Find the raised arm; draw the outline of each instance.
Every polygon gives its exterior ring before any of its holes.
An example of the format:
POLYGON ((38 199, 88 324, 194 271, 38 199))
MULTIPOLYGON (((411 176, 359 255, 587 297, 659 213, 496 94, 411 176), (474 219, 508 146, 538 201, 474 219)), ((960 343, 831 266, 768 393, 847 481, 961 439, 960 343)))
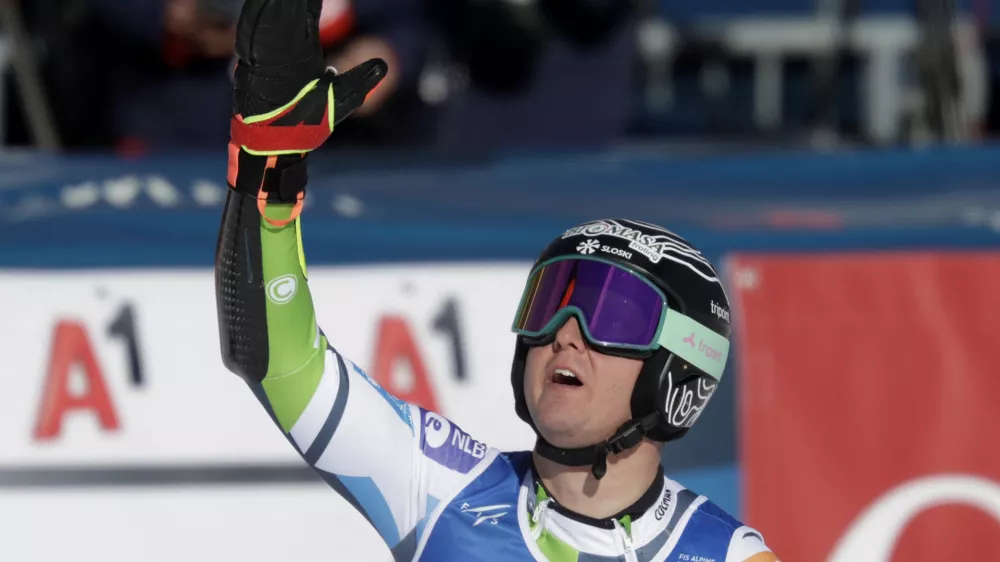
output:
POLYGON ((216 289, 223 363, 251 384, 262 384, 266 392, 273 391, 274 413, 285 429, 300 416, 322 373, 326 344, 318 330, 306 278, 305 258, 301 246, 301 212, 306 190, 308 153, 325 143, 335 125, 355 111, 388 70, 383 60, 371 60, 339 76, 324 69, 318 35, 318 20, 321 0, 250 0, 244 4, 238 28, 236 81, 229 153, 228 194, 223 215, 216 256, 216 289), (284 379, 295 379, 295 392, 284 391, 284 379))
POLYGON ((238 27, 235 105, 229 154, 229 193, 225 204, 216 255, 216 289, 222 359, 227 368, 242 377, 300 455, 331 487, 370 521, 398 560, 410 560, 418 549, 426 521, 474 475, 474 469, 495 455, 443 417, 398 400, 379 387, 363 370, 332 348, 318 326, 308 285, 300 214, 306 191, 308 153, 324 143, 335 126, 359 106, 388 70, 382 60, 371 60, 340 75, 323 69, 317 22, 322 0, 246 0, 238 27))
POLYGON ((222 357, 225 367, 242 377, 294 447, 330 486, 369 520, 398 558, 408 559, 416 548, 417 524, 428 514, 427 498, 419 484, 419 441, 414 420, 421 412, 385 393, 363 371, 333 349, 317 326, 301 242, 301 208, 305 196, 307 155, 325 141, 336 124, 357 108, 386 72, 385 62, 373 60, 339 76, 324 71, 318 39, 319 0, 249 0, 244 7, 238 35, 238 62, 228 181, 230 186, 219 233, 215 267, 218 316, 222 357))

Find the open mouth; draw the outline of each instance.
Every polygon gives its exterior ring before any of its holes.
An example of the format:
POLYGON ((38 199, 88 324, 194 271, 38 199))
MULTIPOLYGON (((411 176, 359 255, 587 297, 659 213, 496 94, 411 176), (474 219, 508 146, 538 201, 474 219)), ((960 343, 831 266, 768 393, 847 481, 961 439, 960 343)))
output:
POLYGON ((569 370, 565 369, 557 369, 553 372, 552 381, 553 383, 571 386, 582 386, 583 384, 576 375, 576 374, 569 370))

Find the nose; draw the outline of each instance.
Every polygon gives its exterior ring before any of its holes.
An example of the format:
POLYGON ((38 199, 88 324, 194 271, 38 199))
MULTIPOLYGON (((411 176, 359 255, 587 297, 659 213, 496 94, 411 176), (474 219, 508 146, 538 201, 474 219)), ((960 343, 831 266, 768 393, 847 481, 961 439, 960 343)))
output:
POLYGON ((586 346, 578 321, 575 317, 570 317, 558 330, 552 345, 554 352, 558 353, 562 348, 567 347, 574 349, 581 352, 586 350, 586 346))

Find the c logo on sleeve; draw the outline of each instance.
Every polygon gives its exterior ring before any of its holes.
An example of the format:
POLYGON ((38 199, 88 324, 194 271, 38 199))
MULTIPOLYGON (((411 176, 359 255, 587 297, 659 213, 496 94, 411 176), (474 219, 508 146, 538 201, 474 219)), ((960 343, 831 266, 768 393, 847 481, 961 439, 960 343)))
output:
POLYGON ((295 275, 290 274, 277 277, 266 284, 266 290, 267 298, 272 302, 279 305, 285 304, 292 300, 297 292, 298 281, 295 275))

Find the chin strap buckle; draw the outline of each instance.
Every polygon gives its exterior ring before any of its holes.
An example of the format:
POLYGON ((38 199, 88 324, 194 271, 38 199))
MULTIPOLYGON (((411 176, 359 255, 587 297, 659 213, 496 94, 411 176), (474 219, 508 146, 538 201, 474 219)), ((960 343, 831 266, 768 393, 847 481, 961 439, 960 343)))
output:
POLYGON ((597 447, 596 457, 592 466, 592 473, 598 481, 607 473, 607 458, 609 454, 620 454, 638 445, 645 436, 648 430, 656 425, 656 415, 651 415, 637 421, 631 420, 622 425, 614 435, 602 444, 597 447))

